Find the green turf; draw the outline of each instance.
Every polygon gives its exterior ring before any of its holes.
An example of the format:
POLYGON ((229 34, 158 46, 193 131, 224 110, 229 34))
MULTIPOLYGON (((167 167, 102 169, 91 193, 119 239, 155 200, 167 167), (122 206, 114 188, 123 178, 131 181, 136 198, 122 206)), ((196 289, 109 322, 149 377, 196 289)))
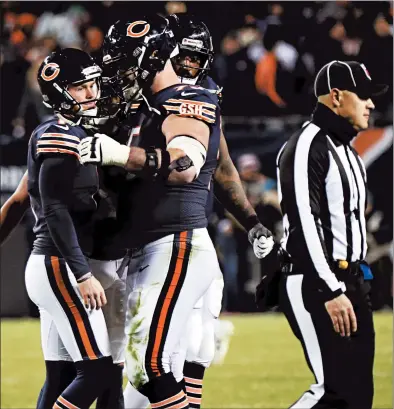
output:
MULTIPOLYGON (((203 408, 286 408, 299 397, 300 393, 308 388, 312 378, 303 359, 302 351, 283 317, 278 315, 242 315, 227 317, 235 324, 235 333, 232 339, 229 352, 223 365, 211 367, 207 372, 204 388, 203 408)), ((44 369, 40 345, 38 320, 1 320, 1 408, 33 408, 44 377, 44 369)), ((392 314, 386 313, 375 314, 376 337, 375 392, 374 408, 392 408, 392 314)))

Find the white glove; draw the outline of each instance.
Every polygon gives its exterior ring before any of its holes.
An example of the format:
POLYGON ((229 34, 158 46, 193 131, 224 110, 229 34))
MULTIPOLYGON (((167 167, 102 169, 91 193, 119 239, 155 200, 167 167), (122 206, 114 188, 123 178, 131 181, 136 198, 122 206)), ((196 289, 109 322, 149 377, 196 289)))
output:
POLYGON ((274 244, 274 240, 272 236, 268 237, 262 236, 260 238, 256 238, 253 243, 253 247, 254 253, 257 258, 261 259, 265 257, 270 253, 273 248, 274 244))
POLYGON ((84 138, 79 144, 78 148, 80 156, 80 162, 83 164, 99 164, 108 166, 111 165, 123 167, 125 166, 129 158, 130 148, 125 145, 123 145, 104 134, 94 134, 96 136, 84 138))

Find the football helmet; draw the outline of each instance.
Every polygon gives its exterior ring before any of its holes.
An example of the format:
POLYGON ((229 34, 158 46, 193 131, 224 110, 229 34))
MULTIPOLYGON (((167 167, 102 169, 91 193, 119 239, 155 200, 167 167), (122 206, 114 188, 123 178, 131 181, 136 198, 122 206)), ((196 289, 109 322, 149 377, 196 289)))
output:
POLYGON ((44 104, 55 111, 70 117, 78 118, 83 116, 94 117, 97 115, 97 107, 86 110, 82 110, 82 104, 87 103, 96 102, 100 100, 102 70, 94 61, 90 55, 85 52, 78 49, 70 48, 66 48, 52 53, 46 57, 39 68, 37 77, 39 86, 43 97, 44 104), (96 99, 83 102, 77 102, 68 91, 69 85, 79 85, 92 80, 96 80, 98 89, 98 93, 96 99))
POLYGON ((169 23, 167 19, 157 15, 145 16, 131 20, 120 20, 111 26, 105 37, 103 45, 103 56, 102 63, 104 71, 104 76, 114 83, 120 84, 124 94, 125 99, 129 101, 136 98, 143 88, 151 85, 156 74, 164 69, 167 60, 174 56, 178 51, 177 43, 172 32, 169 28, 169 23))
POLYGON ((175 71, 182 82, 193 85, 202 83, 211 67, 214 58, 214 54, 211 35, 207 27, 203 22, 185 14, 174 14, 167 17, 170 23, 170 27, 174 34, 179 47, 179 54, 172 58, 172 64, 175 71))

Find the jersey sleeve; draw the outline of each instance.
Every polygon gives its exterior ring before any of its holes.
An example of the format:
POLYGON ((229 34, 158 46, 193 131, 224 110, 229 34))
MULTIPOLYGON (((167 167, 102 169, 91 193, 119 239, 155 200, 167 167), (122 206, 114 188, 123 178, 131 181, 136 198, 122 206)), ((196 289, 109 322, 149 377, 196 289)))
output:
POLYGON ((71 155, 75 157, 79 160, 78 145, 80 141, 79 137, 73 134, 72 127, 67 126, 68 130, 63 127, 52 125, 38 137, 36 147, 36 153, 37 157, 42 157, 58 155, 71 155))
POLYGON ((202 121, 209 125, 215 124, 219 120, 220 116, 217 98, 206 90, 200 87, 184 86, 179 86, 173 94, 169 96, 163 104, 163 106, 168 115, 173 114, 183 117, 188 117, 197 119, 202 121))
POLYGON ((39 177, 39 187, 43 209, 47 224, 52 238, 55 244, 77 279, 90 272, 90 267, 80 247, 74 224, 69 212, 69 202, 72 194, 74 179, 80 165, 69 155, 45 158, 41 167, 39 177))

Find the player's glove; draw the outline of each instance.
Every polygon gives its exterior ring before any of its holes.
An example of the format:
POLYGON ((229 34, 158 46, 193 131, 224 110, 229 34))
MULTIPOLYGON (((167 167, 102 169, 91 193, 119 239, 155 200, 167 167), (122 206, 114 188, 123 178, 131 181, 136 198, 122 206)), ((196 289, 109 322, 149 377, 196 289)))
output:
POLYGON ((271 251, 274 245, 274 240, 271 232, 260 223, 257 223, 253 228, 249 230, 248 235, 249 242, 253 245, 254 254, 260 259, 266 257, 271 251))
POLYGON ((78 148, 80 156, 80 162, 83 164, 100 164, 106 166, 113 165, 122 167, 126 165, 129 157, 130 148, 125 145, 123 145, 104 134, 95 134, 95 136, 84 138, 79 144, 78 148))

